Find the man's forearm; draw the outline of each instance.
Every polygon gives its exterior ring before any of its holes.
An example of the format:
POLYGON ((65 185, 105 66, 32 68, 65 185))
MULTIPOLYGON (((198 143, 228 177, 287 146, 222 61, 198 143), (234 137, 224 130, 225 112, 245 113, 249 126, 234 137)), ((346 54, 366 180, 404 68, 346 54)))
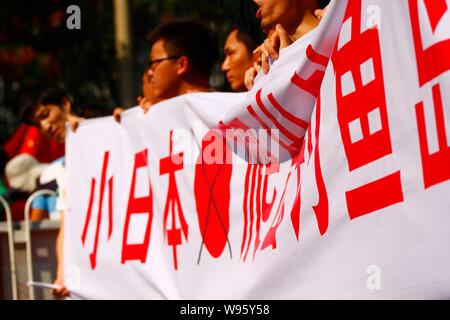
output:
POLYGON ((62 277, 64 276, 63 259, 64 239, 64 215, 65 214, 61 213, 61 223, 59 232, 56 241, 56 248, 57 268, 57 277, 62 277))

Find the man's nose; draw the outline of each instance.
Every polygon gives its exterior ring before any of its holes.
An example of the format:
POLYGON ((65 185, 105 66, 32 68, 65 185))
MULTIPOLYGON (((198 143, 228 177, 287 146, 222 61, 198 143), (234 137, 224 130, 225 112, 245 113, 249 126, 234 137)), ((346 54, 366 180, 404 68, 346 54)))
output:
POLYGON ((229 66, 229 60, 227 57, 222 64, 221 66, 221 70, 224 72, 228 71, 230 69, 229 66))
POLYGON ((44 120, 40 122, 40 126, 42 131, 45 133, 49 133, 51 127, 49 122, 45 120, 44 120))
POLYGON ((153 68, 150 67, 149 69, 148 67, 147 74, 149 77, 153 77, 154 73, 153 68))

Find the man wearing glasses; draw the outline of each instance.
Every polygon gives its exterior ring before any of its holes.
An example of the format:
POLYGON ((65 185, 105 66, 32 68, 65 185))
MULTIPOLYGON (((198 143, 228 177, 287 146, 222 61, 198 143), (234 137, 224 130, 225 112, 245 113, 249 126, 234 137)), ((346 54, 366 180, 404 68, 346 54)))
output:
POLYGON ((147 72, 156 102, 162 101, 168 99, 184 94, 192 92, 203 92, 212 91, 209 82, 212 69, 216 61, 219 57, 219 50, 217 38, 210 29, 194 19, 176 19, 169 22, 159 25, 150 35, 151 48, 150 52, 147 72))

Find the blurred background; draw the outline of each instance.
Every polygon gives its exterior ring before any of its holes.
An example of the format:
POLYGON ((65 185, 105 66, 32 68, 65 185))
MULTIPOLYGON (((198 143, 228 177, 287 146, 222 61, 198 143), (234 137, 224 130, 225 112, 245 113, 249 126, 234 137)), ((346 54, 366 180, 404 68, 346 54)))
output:
MULTIPOLYGON (((19 110, 31 88, 42 83, 58 81, 75 97, 75 111, 79 113, 85 108, 102 108, 105 113, 111 112, 115 106, 130 107, 136 105, 136 97, 141 94, 141 75, 148 56, 149 45, 146 39, 148 34, 158 23, 180 16, 198 17, 211 26, 219 35, 221 47, 231 27, 231 23, 214 0, 85 0, 81 1, 51 0, 32 0, 2 1, 0 8, 0 146, 17 130, 20 123, 19 110), (74 4, 80 8, 81 18, 81 29, 69 30, 66 24, 72 13, 66 13, 68 7, 74 4)), ((218 63, 211 80, 212 85, 222 90, 228 90, 218 63)))

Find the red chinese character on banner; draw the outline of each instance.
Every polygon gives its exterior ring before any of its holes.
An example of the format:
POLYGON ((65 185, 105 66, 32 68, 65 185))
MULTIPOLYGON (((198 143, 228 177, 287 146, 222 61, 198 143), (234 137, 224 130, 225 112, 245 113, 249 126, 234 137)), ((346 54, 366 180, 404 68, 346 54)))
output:
POLYGON ((284 212, 284 207, 278 209, 276 213, 277 217, 276 222, 272 224, 270 235, 266 235, 263 242, 263 247, 260 247, 261 243, 260 235, 261 223, 268 221, 271 215, 277 193, 277 189, 270 190, 271 200, 267 203, 266 196, 268 193, 268 180, 270 175, 279 172, 279 164, 267 165, 253 164, 249 164, 246 171, 244 195, 243 208, 244 217, 243 236, 241 246, 241 259, 245 261, 249 252, 251 247, 253 246, 252 258, 254 259, 258 249, 263 249, 270 245, 276 248, 276 240, 275 236, 276 230, 281 222, 284 212), (253 229, 255 233, 253 236, 253 229))
POLYGON ((199 158, 196 164, 195 171, 194 189, 198 219, 202 238, 202 245, 199 253, 198 262, 200 261, 203 245, 205 246, 212 257, 216 258, 220 257, 227 243, 230 251, 230 256, 232 256, 231 247, 228 236, 229 226, 230 187, 232 172, 232 167, 231 152, 227 147, 224 137, 219 131, 211 130, 203 137, 199 158), (213 157, 218 161, 208 161, 212 153, 221 153, 213 157))
POLYGON ((291 210, 291 221, 294 231, 297 240, 299 240, 300 228, 300 220, 301 198, 301 166, 304 162, 305 143, 303 143, 302 148, 297 156, 293 158, 291 164, 296 174, 297 184, 297 188, 294 203, 291 210))
POLYGON ((427 188, 450 179, 450 148, 447 140, 445 122, 445 118, 442 98, 441 94, 440 85, 436 84, 432 88, 436 130, 438 141, 438 151, 431 153, 430 150, 427 135, 427 128, 425 118, 424 105, 422 101, 416 105, 416 114, 418 129, 423 171, 423 176, 425 188, 427 188))
MULTIPOLYGON (((280 200, 274 215, 273 216, 272 221, 270 227, 265 236, 262 242, 261 247, 261 251, 268 247, 272 247, 272 249, 276 249, 277 245, 276 240, 276 235, 278 228, 281 224, 284 218, 285 204, 285 200, 286 192, 293 172, 289 172, 285 183, 283 191, 281 194, 280 200)), ((279 164, 273 165, 276 169, 271 168, 266 165, 266 169, 268 169, 272 172, 269 174, 278 172, 279 168, 279 164)), ((263 222, 265 215, 268 219, 268 212, 263 212, 263 222)), ((272 207, 275 197, 275 188, 274 190, 274 194, 271 205, 272 207)), ((259 238, 258 243, 259 245, 259 238)))
MULTIPOLYGON (((250 116, 259 124, 262 129, 266 130, 268 136, 276 143, 293 157, 298 153, 302 146, 304 132, 308 126, 307 122, 287 111, 285 107, 281 105, 272 92, 267 95, 268 104, 265 103, 262 97, 262 88, 255 94, 256 105, 258 106, 259 112, 252 106, 250 105, 246 108, 250 116), (279 130, 275 133, 272 131, 279 130)), ((269 146, 261 146, 266 148, 269 146)))
POLYGON ((420 86, 422 86, 446 71, 450 70, 450 39, 447 25, 450 20, 450 9, 446 0, 409 0, 409 6, 416 56, 420 86), (421 19, 421 17, 428 17, 428 19, 421 19))
MULTIPOLYGON (((450 22, 450 9, 447 0, 409 0, 409 5, 417 63, 419 82, 421 87, 450 70, 450 30, 446 27, 450 22)), ((425 106, 423 102, 419 102, 415 107, 422 164, 424 186, 427 188, 450 179, 450 148, 447 140, 446 129, 446 117, 444 103, 441 93, 441 83, 436 83, 431 88, 433 100, 434 119, 425 120, 425 106), (437 135, 438 147, 437 152, 431 152, 428 138, 437 135), (435 125, 426 125, 434 122, 435 125)), ((429 91, 428 86, 423 89, 429 91)))
MULTIPOLYGON (((335 50, 332 59, 336 75, 336 91, 338 120, 342 139, 350 171, 360 168, 392 153, 390 134, 387 112, 380 45, 378 28, 370 28, 361 33, 361 0, 356 0, 349 2, 335 50)), ((346 193, 347 204, 350 217, 354 218, 383 208, 402 201, 403 197, 399 171, 346 193)))
POLYGON ((318 97, 322 81, 325 74, 324 70, 328 63, 329 58, 320 54, 313 49, 312 45, 309 45, 306 51, 306 55, 309 60, 316 65, 315 67, 316 69, 309 78, 303 79, 296 71, 291 79, 291 82, 298 87, 314 96, 314 97, 318 97))
POLYGON ((164 238, 168 240, 168 245, 173 247, 173 252, 174 266, 175 270, 178 270, 177 248, 182 242, 182 234, 188 241, 188 226, 184 217, 175 176, 175 172, 183 169, 183 153, 179 153, 174 155, 172 154, 173 148, 172 136, 173 132, 171 129, 170 133, 169 152, 169 156, 160 160, 160 175, 169 174, 169 180, 168 191, 165 205, 163 222, 164 224, 164 238), (171 215, 171 224, 169 229, 168 223, 169 211, 171 215), (177 227, 177 219, 181 227, 177 227))
MULTIPOLYGON (((324 180, 321 167, 320 152, 320 141, 319 137, 321 121, 321 98, 319 97, 316 104, 316 120, 314 128, 315 141, 315 145, 313 150, 314 154, 314 164, 316 184, 319 198, 318 203, 313 207, 318 225, 319 231, 321 235, 325 234, 328 228, 329 216, 329 209, 328 194, 324 180)), ((312 130, 312 125, 309 129, 312 130)))
POLYGON ((328 213, 329 209, 328 198, 328 194, 322 173, 320 155, 320 142, 319 138, 321 119, 321 100, 319 96, 316 103, 315 122, 308 127, 306 139, 299 154, 292 159, 291 165, 296 173, 297 185, 297 191, 291 211, 291 220, 295 235, 297 240, 299 240, 300 232, 300 213, 302 201, 301 196, 301 166, 305 161, 306 150, 308 157, 308 166, 311 159, 314 158, 314 166, 316 185, 318 196, 318 202, 313 208, 318 226, 319 231, 321 235, 325 234, 328 228, 328 224, 329 218, 328 213), (315 144, 313 145, 312 141, 313 133, 314 133, 315 144))
MULTIPOLYGON (((99 195, 98 210, 96 230, 95 233, 93 250, 90 255, 90 264, 92 269, 95 269, 96 265, 96 260, 98 248, 100 228, 102 219, 102 210, 106 180, 108 166, 109 160, 109 150, 104 153, 101 175, 99 195)), ((83 246, 85 245, 88 229, 90 222, 95 193, 96 179, 91 177, 91 183, 89 200, 87 212, 84 226, 81 238, 83 246)), ((111 176, 108 180, 108 206, 109 210, 108 215, 109 220, 108 235, 108 240, 109 240, 113 231, 113 177, 111 176)))
MULTIPOLYGON (((259 142, 257 137, 249 134, 250 128, 236 117, 228 124, 220 123, 219 127, 223 135, 228 136, 227 140, 233 140, 237 138, 232 144, 236 142, 245 146, 246 155, 251 155, 255 152, 250 151, 253 146, 257 145, 258 155, 251 160, 249 156, 244 187, 243 209, 244 217, 243 236, 241 246, 241 260, 246 261, 249 251, 254 259, 258 249, 262 250, 269 246, 276 249, 276 232, 284 217, 284 205, 282 205, 286 189, 284 189, 281 201, 272 220, 270 229, 266 234, 262 242, 260 236, 261 224, 268 221, 271 215, 277 191, 275 188, 270 192, 272 195, 272 201, 266 202, 266 196, 268 192, 268 180, 270 175, 279 172, 279 159, 267 149, 267 144, 259 142), (242 136, 238 134, 238 130, 242 131, 242 136)), ((272 120, 261 100, 259 91, 257 95, 258 104, 267 117, 272 120)), ((267 130, 269 137, 271 134, 270 130, 264 122, 260 120, 263 128, 267 130)), ((277 106, 284 115, 292 116, 278 105, 277 106)), ((269 95, 269 99, 273 99, 272 95, 269 95)), ((278 126, 276 120, 274 125, 278 126)), ((277 137, 272 135, 272 139, 277 137)))
POLYGON ((148 150, 146 149, 135 154, 134 161, 133 174, 131 182, 130 192, 128 201, 127 210, 124 228, 124 234, 123 238, 121 262, 122 264, 129 260, 140 260, 143 264, 146 261, 148 249, 150 241, 150 236, 153 217, 153 200, 152 189, 149 175, 148 174, 148 150), (143 243, 133 244, 129 244, 128 242, 130 230, 130 221, 132 216, 141 216, 143 215, 147 215, 147 221, 143 243), (135 196, 137 176, 137 171, 142 168, 145 169, 146 176, 148 180, 148 195, 138 198, 135 196))
MULTIPOLYGON (((268 184, 270 175, 279 172, 279 159, 269 151, 266 144, 259 142, 257 137, 245 133, 250 131, 249 127, 238 119, 234 118, 229 124, 220 123, 219 127, 223 134, 228 136, 228 140, 233 140, 230 135, 237 139, 235 142, 242 144, 251 156, 254 152, 250 151, 253 146, 257 145, 258 155, 252 162, 249 158, 246 174, 244 189, 243 209, 244 217, 243 236, 241 246, 241 259, 245 262, 250 251, 253 260, 258 249, 262 250, 270 246, 276 249, 276 232, 284 217, 284 200, 286 191, 291 174, 289 173, 285 187, 283 191, 279 205, 272 215, 277 189, 268 190, 268 184), (262 242, 260 236, 261 226, 265 222, 270 223, 269 231, 264 235, 262 242), (272 194, 272 198, 268 203, 266 200, 266 194, 272 194), (233 130, 240 130, 243 134, 242 136, 233 130), (232 129, 233 134, 227 131, 232 129)), ((277 106, 284 115, 296 120, 296 118, 286 111, 276 102, 270 93, 269 100, 274 101, 277 106)), ((268 111, 262 104, 262 101, 258 101, 259 106, 269 119, 273 120, 271 116, 267 115, 268 111)), ((263 128, 267 129, 268 125, 261 121, 263 128)), ((257 94, 257 100, 261 100, 259 91, 257 94)), ((272 134, 272 139, 277 137, 272 134)), ((275 120, 275 126, 279 126, 275 120)), ((270 136, 270 129, 268 134, 270 136)))

